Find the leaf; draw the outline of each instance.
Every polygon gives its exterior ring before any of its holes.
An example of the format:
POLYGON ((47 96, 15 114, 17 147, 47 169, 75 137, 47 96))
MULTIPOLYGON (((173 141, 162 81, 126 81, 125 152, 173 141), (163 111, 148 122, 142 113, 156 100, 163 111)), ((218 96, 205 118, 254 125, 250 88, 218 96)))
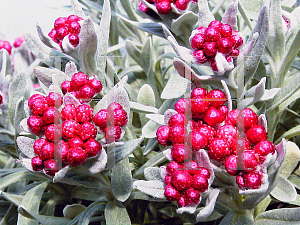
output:
POLYGON ((105 73, 105 69, 107 53, 109 37, 111 14, 110 1, 108 0, 104 0, 102 14, 100 24, 99 26, 97 52, 97 65, 100 71, 100 76, 103 77, 105 73))
POLYGON ((144 138, 142 135, 141 137, 136 139, 130 140, 126 142, 122 145, 109 150, 108 148, 108 152, 107 169, 111 169, 114 165, 120 161, 125 158, 133 152, 140 144, 143 140, 144 138))
POLYGON ((6 200, 11 202, 12 203, 16 206, 20 206, 22 203, 24 196, 22 195, 13 194, 0 191, 0 195, 2 195, 6 200))
POLYGON ((165 37, 161 24, 157 23, 143 23, 130 20, 119 14, 117 14, 118 17, 127 23, 128 23, 133 26, 141 30, 164 38, 165 37))
POLYGON ((76 73, 78 72, 77 68, 75 63, 70 61, 70 62, 67 63, 65 69, 65 74, 68 79, 65 80, 71 80, 71 76, 76 73))
POLYGON ((51 67, 55 67, 57 63, 57 62, 61 62, 63 68, 69 61, 73 61, 77 64, 76 60, 69 56, 56 50, 50 48, 44 45, 41 41, 36 39, 33 35, 29 33, 24 33, 24 37, 29 48, 32 53, 40 60, 44 63, 51 67))
POLYGON ((161 152, 159 153, 148 160, 144 165, 140 167, 136 173, 135 172, 134 178, 139 178, 143 177, 144 173, 144 171, 147 167, 151 167, 159 165, 164 162, 166 161, 166 159, 164 155, 163 156, 163 152, 161 152))
POLYGON ((80 66, 83 72, 89 75, 95 74, 97 70, 96 65, 95 57, 97 49, 97 37, 92 19, 89 17, 83 20, 83 21, 79 35, 79 37, 80 41, 78 45, 78 54, 79 58, 80 66))
POLYGON ((180 59, 176 57, 175 57, 173 61, 173 64, 179 75, 185 78, 186 77, 191 77, 191 80, 197 81, 204 85, 212 85, 212 84, 221 86, 221 80, 224 80, 228 86, 234 89, 237 89, 237 85, 236 85, 234 80, 232 76, 225 77, 225 75, 219 76, 214 76, 206 75, 200 76, 202 75, 197 75, 194 70, 183 61, 180 59))
POLYGON ((197 22, 198 18, 196 14, 191 11, 186 11, 186 12, 176 19, 173 20, 171 26, 171 31, 177 36, 183 35, 184 30, 187 29, 192 30, 197 22))
POLYGON ((24 101, 25 101, 24 97, 21 97, 17 103, 16 106, 14 120, 14 124, 16 135, 17 137, 22 130, 20 126, 20 122, 26 117, 24 109, 24 101))
POLYGON ((206 0, 198 0, 198 20, 197 27, 204 26, 204 27, 208 27, 209 23, 215 19, 210 10, 208 5, 208 1, 206 0))
POLYGON ((164 192, 165 183, 161 180, 143 181, 145 180, 138 180, 133 182, 133 188, 138 190, 153 197, 161 199, 165 199, 164 192))
POLYGON ((102 201, 96 201, 98 202, 94 202, 87 207, 85 211, 84 211, 76 217, 75 218, 75 219, 71 221, 73 222, 69 224, 77 224, 86 225, 90 224, 92 217, 97 211, 102 210, 102 212, 105 207, 105 203, 104 205, 102 201), (78 219, 78 223, 73 223, 74 220, 76 221, 76 219, 78 219))
POLYGON ((287 225, 298 224, 300 219, 300 208, 284 208, 280 209, 276 209, 264 212, 257 216, 255 220, 255 225, 287 225))
POLYGON ((164 99, 172 99, 181 97, 185 92, 188 85, 188 80, 180 76, 176 73, 171 73, 170 77, 168 81, 161 94, 161 98, 164 99))
MULTIPOLYGON (((49 88, 49 86, 53 83, 52 79, 54 75, 59 81, 59 84, 63 83, 63 81, 68 80, 68 76, 66 74, 59 70, 55 68, 53 68, 51 69, 39 66, 33 70, 34 75, 47 87, 49 88)), ((68 63, 67 65, 69 65, 68 63)))
MULTIPOLYGON (((138 111, 142 127, 147 123, 148 119, 146 118, 145 117, 145 113, 157 113, 158 111, 159 110, 155 108, 155 97, 154 92, 150 85, 146 84, 144 84, 140 89, 137 96, 137 103, 142 105, 144 107, 140 107, 140 109, 148 109, 147 112, 144 112, 138 111), (153 108, 152 111, 149 111, 150 109, 151 106, 153 108)), ((130 102, 131 111, 132 109, 133 111, 132 102, 130 102)), ((135 111, 137 108, 136 106, 135 111)), ((135 104, 135 103, 133 104, 134 106, 135 104)))
POLYGON ((124 76, 104 97, 98 102, 94 109, 94 113, 96 113, 102 109, 107 109, 108 105, 112 103, 113 102, 119 103, 127 113, 128 116, 130 112, 130 104, 129 97, 124 87, 124 84, 127 82, 128 78, 127 76, 124 76))
POLYGON ((158 111, 158 109, 152 106, 143 105, 143 104, 130 101, 130 106, 131 110, 136 112, 139 113, 157 113, 158 111))
POLYGON ((153 80, 154 79, 150 77, 153 76, 152 61, 153 50, 152 49, 152 40, 149 36, 146 41, 142 49, 141 53, 141 57, 140 64, 147 76, 149 80, 153 80))
POLYGON ((238 6, 238 2, 236 1, 232 1, 228 6, 222 18, 222 21, 220 21, 224 24, 229 24, 231 26, 232 30, 238 30, 237 23, 237 18, 238 6))
POLYGON ((44 34, 42 27, 38 24, 36 25, 38 34, 41 41, 46 45, 51 48, 55 48, 58 49, 60 48, 59 44, 55 43, 49 36, 44 34))
POLYGON ((198 213, 196 218, 197 222, 200 222, 206 220, 208 216, 210 216, 214 210, 215 204, 219 194, 220 190, 218 189, 213 189, 208 191, 208 195, 209 195, 206 201, 205 207, 202 209, 201 209, 199 213, 198 213))
POLYGON ((126 201, 129 197, 131 193, 132 187, 132 181, 131 168, 130 166, 128 156, 117 163, 112 169, 111 180, 112 192, 116 199, 122 202, 126 201))
POLYGON ((85 161, 85 163, 80 166, 87 170, 88 172, 86 173, 95 174, 96 174, 104 170, 107 163, 107 156, 106 152, 104 148, 102 148, 101 153, 97 156, 89 159, 85 161))
POLYGON ((269 10, 267 5, 264 5, 261 10, 258 19, 258 21, 255 27, 252 32, 252 34, 248 40, 247 43, 251 42, 252 38, 253 38, 255 33, 258 32, 259 34, 258 38, 252 49, 251 53, 249 55, 251 56, 246 59, 243 71, 245 78, 246 83, 250 78, 254 76, 255 73, 259 64, 261 57, 264 51, 267 39, 269 27, 268 24, 269 16, 268 12, 269 10))
MULTIPOLYGON (((35 213, 33 213, 29 211, 25 208, 22 206, 21 205, 18 209, 18 212, 23 215, 27 217, 25 218, 30 218, 35 219, 37 220, 31 220, 34 221, 34 224, 38 224, 38 222, 41 224, 54 225, 58 225, 56 224, 63 225, 67 225, 70 221, 70 220, 66 218, 60 217, 49 216, 39 215, 35 213)), ((22 223, 22 225, 29 224, 25 222, 26 223, 22 223)))
POLYGON ((76 15, 83 18, 86 17, 83 10, 82 9, 82 8, 78 0, 71 0, 72 11, 73 10, 75 14, 76 15))
POLYGON ((288 141, 286 145, 286 154, 283 161, 281 166, 279 169, 279 174, 284 177, 287 178, 290 176, 298 164, 298 163, 300 159, 300 152, 299 148, 294 142, 288 141))
POLYGON ((18 138, 17 136, 16 142, 18 146, 20 151, 26 156, 29 158, 33 158, 35 155, 33 147, 35 140, 31 138, 24 136, 19 136, 18 138))
POLYGON ((73 204, 71 205, 66 205, 63 210, 63 213, 64 217, 72 219, 76 217, 76 216, 84 211, 87 207, 83 206, 85 205, 77 204, 73 204))
POLYGON ((1 178, 0 183, 0 190, 2 190, 12 184, 21 180, 25 180, 29 179, 36 180, 38 178, 37 176, 30 173, 29 171, 25 170, 26 171, 22 171, 16 172, 1 178))
POLYGON ((279 175, 277 179, 278 182, 276 187, 274 188, 270 194, 275 198, 280 201, 283 202, 288 202, 295 201, 297 196, 297 192, 292 183, 285 178, 279 175))
POLYGON ((269 185, 268 190, 261 194, 254 196, 250 196, 244 200, 241 206, 241 209, 251 209, 253 208, 260 202, 275 188, 276 184, 276 180, 278 173, 278 171, 283 161, 285 155, 286 141, 285 139, 281 139, 283 140, 276 146, 277 154, 277 158, 273 164, 272 164, 267 168, 268 180, 269 185))
POLYGON ((134 43, 133 41, 127 39, 125 42, 125 47, 127 52, 132 59, 140 65, 141 65, 141 60, 140 62, 141 56, 141 52, 134 43))
POLYGON ((234 211, 231 211, 223 218, 219 224, 220 225, 237 224, 249 225, 253 225, 253 219, 249 217, 250 216, 245 213, 246 214, 241 214, 234 211))
POLYGON ((121 203, 117 202, 110 202, 106 205, 105 210, 105 216, 106 224, 109 225, 131 225, 131 223, 130 218, 126 209, 121 203))
MULTIPOLYGON (((38 214, 42 196, 48 184, 48 182, 44 182, 29 190, 24 197, 22 203, 21 208, 25 208, 27 212, 28 211, 35 214, 38 214)), ((18 225, 31 224, 38 224, 38 222, 25 217, 23 215, 19 214, 18 217, 18 225)))
POLYGON ((15 115, 15 111, 16 105, 20 98, 23 97, 25 90, 26 82, 25 73, 23 72, 19 72, 13 76, 13 78, 9 86, 9 99, 8 108, 11 121, 13 124, 13 120, 15 115))
POLYGON ((280 0, 275 0, 270 2, 270 9, 269 30, 267 46, 272 56, 272 58, 275 63, 276 64, 281 63, 282 60, 284 55, 285 49, 285 35, 283 29, 282 15, 281 2, 280 0))
POLYGON ((146 169, 145 167, 144 174, 145 178, 149 181, 154 180, 158 180, 162 181, 162 178, 160 174, 160 168, 158 167, 147 167, 146 169))

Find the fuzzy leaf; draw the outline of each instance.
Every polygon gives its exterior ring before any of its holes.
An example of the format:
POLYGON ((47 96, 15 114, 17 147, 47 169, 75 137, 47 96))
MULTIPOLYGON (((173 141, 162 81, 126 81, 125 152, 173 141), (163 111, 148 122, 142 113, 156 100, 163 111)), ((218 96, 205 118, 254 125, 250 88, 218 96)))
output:
POLYGON ((130 140, 124 143, 124 145, 119 146, 112 149, 108 151, 107 169, 111 169, 114 164, 117 163, 128 156, 129 155, 137 148, 144 138, 142 135, 141 137, 136 139, 130 140))
POLYGON ((66 77, 68 77, 67 81, 68 80, 71 80, 71 76, 76 73, 78 72, 77 68, 75 63, 70 61, 70 62, 67 63, 65 69, 65 73, 66 77))
POLYGON ((128 156, 120 161, 113 167, 111 177, 111 181, 112 191, 117 200, 121 201, 122 202, 126 201, 130 195, 132 188, 132 181, 131 168, 130 166, 128 156))
POLYGON ((269 26, 268 27, 269 13, 268 15, 269 10, 267 5, 264 5, 262 8, 258 18, 258 21, 254 29, 253 29, 251 37, 248 40, 248 44, 252 39, 255 33, 258 32, 259 34, 258 38, 255 44, 254 45, 250 55, 245 62, 244 68, 242 72, 244 73, 246 83, 256 72, 258 66, 265 47, 268 34, 269 26))
POLYGON ((44 34, 42 27, 38 24, 36 25, 38 34, 41 41, 46 45, 51 48, 60 49, 60 48, 59 44, 55 43, 49 36, 44 34))
POLYGON ((85 163, 81 165, 78 169, 82 169, 82 171, 88 174, 96 174, 104 170, 107 162, 107 155, 104 148, 102 148, 101 153, 97 156, 89 159, 85 161, 85 163))
POLYGON ((298 224, 300 219, 300 208, 284 208, 280 209, 276 209, 264 212, 257 216, 255 220, 255 225, 287 225, 298 224))
POLYGON ((127 82, 128 78, 127 76, 124 76, 105 96, 98 102, 94 109, 94 113, 96 113, 102 109, 106 109, 110 103, 115 102, 120 104, 127 113, 128 116, 130 112, 130 104, 129 97, 124 87, 124 84, 127 82))
POLYGON ((102 15, 99 27, 98 37, 97 54, 97 65, 100 71, 100 76, 104 76, 105 72, 105 69, 107 52, 109 37, 111 14, 110 1, 108 0, 104 0, 103 7, 102 15))
POLYGON ((22 153, 29 158, 33 158, 35 155, 33 148, 33 147, 35 140, 31 138, 23 136, 19 136, 16 141, 19 148, 22 153))
POLYGON ((270 7, 269 32, 267 45, 270 52, 275 63, 275 64, 279 63, 284 55, 285 45, 285 35, 283 31, 282 13, 281 4, 281 0, 272 0, 274 1, 270 1, 270 7))
POLYGON ((190 30, 194 29, 194 25, 197 23, 198 19, 197 15, 191 11, 187 11, 178 18, 174 20, 173 21, 171 25, 171 31, 177 36, 183 35, 183 31, 184 29, 188 29, 190 30))
POLYGON ((131 110, 136 112, 139 113, 157 113, 158 111, 158 109, 152 106, 149 106, 134 102, 130 101, 130 106, 131 110))
MULTIPOLYGON (((137 103, 143 105, 143 109, 148 109, 150 109, 151 106, 153 109, 150 113, 156 113, 158 112, 158 109, 155 108, 155 97, 154 92, 150 85, 146 84, 144 84, 140 89, 137 96, 137 103)), ((142 127, 147 123, 148 119, 146 118, 145 117, 145 113, 148 113, 149 113, 149 110, 148 111, 148 112, 143 113, 143 112, 136 111, 139 112, 139 115, 142 127)), ((132 110, 133 110, 132 106, 132 102, 130 102, 131 111, 132 110)))
POLYGON ((205 207, 202 209, 201 209, 199 213, 198 213, 196 218, 197 222, 200 222, 204 220, 209 216, 211 215, 214 210, 215 204, 219 194, 220 190, 218 189, 213 189, 209 191, 208 192, 208 197, 206 201, 205 207))
POLYGON ((149 181, 139 180, 133 182, 133 188, 138 190, 153 197, 161 199, 165 199, 164 192, 164 187, 165 185, 163 181, 162 180, 158 181, 160 180, 149 181))
POLYGON ((166 161, 166 159, 164 155, 163 156, 163 152, 161 152, 159 153, 148 160, 144 165, 140 167, 136 173, 135 172, 134 178, 139 178, 143 177, 144 173, 144 171, 146 168, 155 166, 159 165, 164 162, 166 161))
POLYGON ((204 26, 204 27, 208 27, 209 23, 215 19, 210 10, 208 5, 208 1, 206 0, 198 0, 198 20, 197 27, 204 26))
MULTIPOLYGON (((27 192, 23 199, 21 208, 26 208, 27 210, 28 211, 35 214, 38 214, 39 210, 39 208, 42 196, 48 184, 48 182, 44 182, 31 189, 27 192)), ((18 220, 18 225, 31 224, 38 224, 38 222, 34 220, 29 219, 20 214, 19 213, 18 220)))
POLYGON ((141 54, 141 59, 143 59, 139 62, 142 64, 140 64, 146 74, 148 78, 148 79, 152 80, 151 76, 153 76, 152 61, 153 49, 152 44, 152 40, 149 36, 146 41, 142 49, 141 54))
POLYGON ((220 225, 237 224, 249 225, 253 225, 253 219, 245 214, 241 214, 234 211, 231 211, 223 218, 219 224, 220 225))
POLYGON ((15 115, 15 111, 16 105, 20 98, 24 95, 26 83, 26 76, 24 72, 19 72, 13 76, 13 78, 9 86, 9 99, 8 108, 11 121, 13 122, 14 117, 15 115))
POLYGON ((146 117, 151 120, 160 125, 164 125, 165 123, 164 115, 156 114, 147 114, 146 117))
MULTIPOLYGON (((18 212, 27 218, 31 218, 36 220, 30 220, 34 222, 29 224, 39 224, 37 223, 39 222, 40 224, 55 225, 59 224, 61 225, 65 225, 69 224, 70 220, 66 218, 60 217, 48 216, 40 215, 31 212, 24 207, 22 206, 21 205, 18 209, 18 212)), ((30 223, 26 223, 25 221, 22 221, 22 225, 28 224, 30 223)))
POLYGON ((160 172, 160 168, 158 167, 147 167, 146 169, 145 167, 144 174, 145 178, 149 181, 154 180, 161 180, 162 182, 162 178, 160 172))
POLYGON ((15 206, 19 206, 21 205, 24 198, 24 196, 23 195, 13 194, 8 193, 0 191, 1 196, 2 196, 7 200, 14 204, 15 206))
MULTIPOLYGON (((192 214, 194 214, 197 208, 198 204, 194 205, 191 205, 182 207, 177 209, 176 212, 179 214, 187 213, 192 214)), ((201 200, 201 195, 200 197, 200 202, 201 200)))
POLYGON ((82 213, 86 208, 84 205, 78 204, 74 204, 70 205, 66 205, 63 210, 63 213, 64 217, 71 219, 75 218, 78 214, 82 213))
POLYGON ((68 79, 68 76, 67 76, 61 71, 57 69, 53 68, 51 69, 39 66, 40 67, 36 67, 33 72, 34 72, 34 75, 47 87, 49 87, 52 83, 52 77, 55 76, 61 80, 60 84, 64 81, 68 79))
POLYGON ((126 18, 125 17, 118 14, 119 19, 120 18, 127 23, 128 23, 133 26, 141 30, 164 38, 165 37, 161 24, 157 23, 143 23, 130 20, 126 18))
POLYGON ((81 26, 81 31, 80 29, 79 37, 80 41, 78 47, 78 54, 82 71, 89 75, 95 74, 97 70, 96 67, 95 57, 97 49, 97 37, 92 19, 88 16, 83 22, 81 26))
POLYGON ((297 193, 295 188, 292 183, 285 178, 279 175, 277 179, 278 181, 277 185, 270 194, 275 198, 280 201, 283 202, 288 202, 295 201, 297 196, 297 193))
POLYGON ((66 166, 58 171, 53 178, 53 183, 58 182, 63 179, 67 172, 69 171, 70 167, 68 164, 67 166, 66 166))
POLYGON ((71 223, 72 225, 79 224, 86 225, 90 224, 92 217, 97 211, 102 210, 102 212, 105 208, 105 203, 104 205, 102 201, 96 201, 98 202, 94 202, 87 207, 85 211, 84 211, 71 221, 75 223, 71 223), (78 219, 78 223, 74 222, 77 218, 78 219))
POLYGON ((232 1, 228 6, 222 18, 222 20, 221 22, 225 24, 229 24, 232 28, 234 30, 238 30, 237 23, 237 18, 238 6, 238 2, 236 1, 232 1))
POLYGON ((175 57, 173 61, 173 64, 179 75, 185 78, 186 77, 191 77, 191 80, 197 81, 204 85, 207 84, 212 85, 212 84, 216 85, 221 86, 221 80, 225 80, 226 84, 230 87, 236 89, 237 89, 237 85, 236 85, 234 80, 232 76, 225 77, 224 75, 220 76, 214 76, 206 75, 200 76, 202 75, 197 75, 194 70, 183 61, 180 59, 176 57, 175 57))
POLYGON ((168 81, 161 94, 161 98, 164 99, 172 99, 181 97, 185 92, 188 84, 188 80, 180 76, 175 72, 176 73, 171 73, 170 77, 168 81))
POLYGON ((283 161, 285 155, 286 141, 285 139, 281 139, 283 140, 276 146, 277 154, 277 158, 273 164, 269 166, 267 170, 269 187, 268 190, 261 194, 254 196, 250 196, 244 200, 243 205, 242 203, 241 209, 251 209, 253 208, 260 202, 273 190, 276 185, 276 180, 278 173, 280 167, 283 161))
POLYGON ((284 177, 287 178, 290 176, 298 164, 298 163, 300 159, 300 152, 299 148, 294 142, 288 141, 286 145, 286 154, 284 158, 283 162, 279 170, 279 174, 284 177))
MULTIPOLYGON (((156 137, 156 135, 157 129, 162 125, 160 124, 159 124, 151 120, 146 123, 146 124, 142 129, 142 133, 145 137, 146 138, 152 138, 156 137)), ((151 117, 148 117, 148 116, 151 116, 149 115, 148 114, 147 118, 151 119, 151 117)), ((153 115, 155 115, 154 113, 153 115)), ((152 116, 152 113, 151 115, 152 116)))
POLYGON ((57 60, 62 63, 63 68, 70 60, 76 63, 77 63, 76 60, 67 55, 56 50, 50 48, 44 45, 41 41, 36 39, 33 35, 29 33, 24 33, 24 37, 29 48, 32 53, 39 59, 44 63, 51 67, 55 67, 56 63, 57 60))
POLYGON ((122 203, 116 202, 110 202, 106 205, 105 209, 105 213, 104 211, 106 223, 108 225, 131 225, 131 223, 130 218, 126 209, 123 205, 122 203))
POLYGON ((24 102, 25 100, 23 96, 22 98, 20 98, 16 105, 14 120, 14 125, 17 136, 22 130, 21 126, 20 128, 20 123, 26 116, 24 109, 24 102))
POLYGON ((126 40, 125 45, 126 50, 130 57, 136 62, 140 65, 141 65, 141 60, 140 62, 141 56, 141 52, 136 46, 133 41, 129 40, 126 40))

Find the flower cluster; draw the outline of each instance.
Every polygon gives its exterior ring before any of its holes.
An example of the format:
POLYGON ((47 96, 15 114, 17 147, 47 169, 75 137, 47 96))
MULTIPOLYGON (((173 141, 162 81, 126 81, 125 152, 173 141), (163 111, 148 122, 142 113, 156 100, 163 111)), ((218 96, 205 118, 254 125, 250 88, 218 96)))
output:
POLYGON ((10 56, 12 50, 12 46, 11 45, 8 41, 0 40, 0 49, 6 49, 10 56))
POLYGON ((116 141, 118 141, 121 137, 122 129, 120 128, 126 125, 128 120, 126 111, 123 108, 119 103, 114 102, 109 105, 107 109, 103 109, 96 113, 94 117, 93 118, 94 123, 105 133, 105 137, 109 143, 116 141))
MULTIPOLYGON (((176 11, 183 11, 187 9, 189 4, 196 3, 197 3, 197 0, 145 0, 149 3, 154 5, 155 6, 158 13, 164 15, 168 14, 173 10, 171 9, 176 9, 176 11)), ((151 9, 147 7, 144 3, 140 2, 139 3, 139 10, 140 10, 147 14, 152 15, 154 14, 155 16, 155 12, 151 9)))
POLYGON ((271 142, 267 140, 267 133, 264 127, 258 124, 258 118, 257 114, 247 107, 244 110, 240 111, 236 109, 229 112, 225 120, 225 125, 219 128, 216 135, 225 137, 231 146, 232 152, 224 161, 226 171, 231 175, 236 177, 236 182, 241 189, 259 189, 263 181, 263 165, 266 159, 269 154, 274 154, 276 149, 275 145, 271 142), (240 131, 241 130, 236 128, 242 128, 242 132, 246 133, 245 138, 241 138, 240 131))
POLYGON ((168 164, 166 168, 166 175, 164 180, 165 184, 165 190, 164 194, 167 200, 172 201, 177 201, 179 207, 183 207, 191 205, 195 205, 199 203, 200 199, 200 193, 205 192, 208 188, 208 179, 210 178, 210 174, 209 170, 203 167, 199 167, 197 163, 193 160, 183 163, 184 157, 191 159, 191 151, 183 145, 174 145, 171 150, 172 157, 175 160, 168 164))
POLYGON ((60 17, 55 20, 54 24, 54 28, 48 34, 51 39, 62 47, 62 42, 65 36, 68 36, 69 41, 75 48, 79 43, 79 38, 78 36, 80 32, 81 28, 79 21, 83 20, 82 18, 75 15, 71 15, 68 17, 60 17))
POLYGON ((0 95, 0 106, 3 102, 3 98, 1 94, 0 95))
POLYGON ((25 40, 25 39, 22 35, 21 37, 17 37, 14 41, 13 46, 16 48, 20 47, 25 40))
POLYGON ((49 175, 54 176, 57 171, 55 169, 57 166, 54 158, 55 152, 58 153, 64 165, 78 166, 85 162, 88 157, 92 157, 98 155, 101 151, 102 148, 100 143, 95 140, 97 130, 92 122, 93 110, 89 105, 79 105, 76 107, 72 104, 65 105, 60 112, 55 107, 58 103, 59 108, 62 103, 61 96, 51 91, 47 97, 37 94, 30 97, 28 104, 32 114, 27 121, 28 126, 32 132, 40 136, 45 136, 45 138, 41 138, 35 141, 33 148, 36 155, 31 161, 33 170, 38 171, 45 169, 45 172, 49 175), (61 119, 63 124, 60 125, 61 119))
POLYGON ((224 24, 217 20, 213 20, 207 28, 202 26, 193 31, 190 40, 191 47, 194 48, 193 55, 197 62, 201 64, 209 63, 213 71, 218 71, 217 65, 215 59, 215 57, 218 52, 224 55, 224 56, 229 63, 233 62, 233 57, 237 57, 239 54, 239 49, 243 43, 243 39, 239 35, 237 31, 233 31, 229 24, 224 24))
POLYGON ((89 79, 89 78, 86 74, 82 72, 79 72, 72 75, 71 81, 65 81, 61 84, 61 88, 64 95, 68 92, 70 92, 75 97, 80 100, 81 103, 90 101, 94 96, 96 94, 102 91, 102 85, 100 81, 99 81, 95 78, 89 79))
MULTIPOLYGON (((229 175, 236 176, 236 181, 240 189, 256 189, 260 187, 263 181, 263 165, 268 154, 274 154, 275 150, 275 145, 271 142, 267 140, 267 133, 264 127, 258 124, 258 115, 249 108, 240 111, 236 109, 229 112, 227 107, 224 104, 226 100, 226 96, 224 92, 218 89, 214 89, 209 92, 204 88, 195 88, 191 94, 191 107, 192 121, 185 121, 185 111, 189 103, 188 99, 183 98, 177 101, 175 105, 175 109, 178 113, 171 116, 168 122, 168 126, 165 125, 158 128, 157 133, 157 139, 159 143, 166 146, 172 145, 171 152, 172 159, 176 160, 168 165, 172 168, 181 169, 184 160, 190 160, 193 152, 203 149, 207 150, 208 155, 211 161, 218 167, 226 169, 229 175), (188 133, 187 129, 184 126, 185 122, 189 125, 192 131, 188 133), (186 132, 188 146, 184 145, 184 138, 186 132)), ((192 178, 190 182, 194 182, 192 178)), ((168 173, 173 176, 171 172, 168 173)))

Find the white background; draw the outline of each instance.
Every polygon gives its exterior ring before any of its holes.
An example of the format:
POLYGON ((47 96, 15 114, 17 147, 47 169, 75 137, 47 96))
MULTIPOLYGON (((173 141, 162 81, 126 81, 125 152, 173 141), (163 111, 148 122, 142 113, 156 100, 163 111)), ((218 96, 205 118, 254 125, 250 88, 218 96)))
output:
POLYGON ((3 33, 0 36, 1 39, 8 40, 12 45, 15 38, 21 36, 26 32, 29 32, 37 35, 36 26, 38 22, 42 27, 45 33, 47 33, 52 29, 55 19, 62 16, 68 16, 73 13, 67 8, 63 8, 63 6, 71 5, 70 0, 0 0, 0 33, 3 33))

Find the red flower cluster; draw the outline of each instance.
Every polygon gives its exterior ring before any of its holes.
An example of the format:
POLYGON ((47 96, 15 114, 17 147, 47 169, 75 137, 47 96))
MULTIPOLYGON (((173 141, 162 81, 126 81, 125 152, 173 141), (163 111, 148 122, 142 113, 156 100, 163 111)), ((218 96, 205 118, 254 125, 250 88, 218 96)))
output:
POLYGON ((248 108, 241 111, 236 109, 229 112, 227 108, 224 104, 226 100, 225 93, 217 89, 212 90, 209 92, 204 88, 195 88, 191 94, 191 105, 192 121, 187 121, 192 130, 187 137, 188 146, 184 146, 184 135, 188 130, 184 127, 185 113, 189 103, 188 99, 183 98, 177 101, 175 105, 175 109, 178 113, 170 117, 167 125, 159 127, 156 134, 159 144, 167 146, 172 144, 171 152, 173 160, 178 164, 182 163, 186 160, 190 160, 192 155, 192 151, 198 151, 201 149, 206 149, 210 158, 217 166, 224 166, 229 174, 237 177, 236 181, 240 188, 247 188, 256 189, 261 186, 263 176, 261 169, 267 155, 275 153, 275 145, 271 142, 267 140, 267 133, 264 127, 258 124, 258 115, 248 108), (244 139, 237 128, 241 128, 246 135, 244 139), (222 122, 224 125, 220 126, 222 122))
POLYGON ((60 44, 60 47, 62 47, 62 41, 64 37, 68 35, 69 42, 75 47, 79 44, 79 38, 78 36, 80 32, 81 26, 79 23, 80 20, 84 20, 82 18, 75 15, 71 15, 68 17, 60 17, 55 20, 54 24, 54 28, 49 32, 48 36, 55 42, 60 44))
POLYGON ((106 138, 109 143, 120 140, 121 134, 121 127, 126 125, 128 120, 127 118, 127 114, 126 112, 121 105, 115 102, 114 102, 109 105, 107 109, 103 109, 96 113, 94 117, 93 118, 94 123, 105 133, 106 138))
POLYGON ((176 160, 168 164, 166 168, 167 175, 165 177, 165 190, 164 194, 167 200, 172 201, 177 201, 179 207, 190 206, 188 205, 198 204, 200 200, 200 194, 208 189, 208 179, 210 178, 210 174, 209 170, 203 167, 199 167, 195 161, 191 160, 187 162, 183 163, 183 158, 190 159, 191 157, 191 151, 182 144, 178 145, 174 145, 171 150, 173 159, 176 160))
POLYGON ((3 102, 3 98, 1 94, 0 95, 0 106, 3 102))
POLYGON ((192 37, 191 35, 190 40, 191 46, 194 50, 193 55, 197 62, 201 64, 205 63, 210 62, 212 70, 217 71, 216 61, 214 60, 217 52, 223 53, 226 58, 227 62, 232 62, 233 58, 239 55, 239 48, 243 43, 243 39, 239 36, 237 31, 233 31, 230 25, 226 24, 222 24, 219 20, 215 20, 210 23, 208 27, 201 27, 197 28, 195 33, 192 37))
POLYGON ((63 166, 64 165, 78 166, 85 162, 88 157, 92 157, 100 153, 102 148, 100 143, 95 140, 97 130, 92 122, 93 114, 93 109, 88 105, 79 105, 76 107, 72 104, 66 104, 60 113, 55 107, 55 103, 62 104, 61 96, 57 93, 51 92, 47 97, 37 94, 31 96, 28 102, 29 107, 33 115, 28 118, 27 123, 32 132, 40 136, 45 135, 45 138, 41 138, 35 141, 33 149, 36 155, 38 155, 31 159, 33 170, 38 171, 45 169, 45 172, 49 175, 54 176, 57 171, 57 164, 54 159, 55 151, 61 158, 63 166), (62 120, 62 125, 59 125, 60 120, 62 120))
POLYGON ((94 95, 102 91, 102 86, 101 82, 96 79, 97 78, 89 79, 89 78, 86 74, 82 72, 77 72, 79 73, 76 73, 72 76, 71 81, 65 81, 61 84, 61 88, 64 95, 68 92, 72 93, 76 98, 80 100, 81 103, 90 101, 94 96, 94 95))
POLYGON ((0 49, 4 49, 8 51, 7 52, 9 53, 10 56, 12 48, 12 47, 10 43, 8 41, 0 40, 0 49))
POLYGON ((224 160, 225 168, 229 174, 236 177, 236 182, 240 188, 244 188, 257 189, 261 186, 263 174, 260 170, 268 154, 274 154, 276 148, 274 144, 267 140, 267 133, 265 129, 262 125, 258 125, 258 117, 255 112, 248 108, 243 109, 245 110, 240 111, 236 109, 229 112, 225 120, 225 125, 223 127, 227 126, 237 130, 237 128, 244 128, 245 138, 238 137, 237 135, 231 135, 227 128, 227 130, 223 131, 223 135, 231 145, 232 153, 224 160))
POLYGON ((26 39, 22 36, 17 38, 14 40, 13 46, 16 48, 20 47, 25 40, 26 39))
MULTIPOLYGON (((157 9, 158 13, 163 14, 167 14, 171 12, 172 8, 171 4, 175 4, 173 5, 179 10, 186 10, 188 6, 189 3, 192 2, 196 3, 198 1, 196 0, 145 0, 149 3, 155 5, 156 9, 157 9)), ((139 3, 139 10, 140 10, 150 15, 155 14, 155 12, 146 6, 144 3, 140 2, 139 3)))

